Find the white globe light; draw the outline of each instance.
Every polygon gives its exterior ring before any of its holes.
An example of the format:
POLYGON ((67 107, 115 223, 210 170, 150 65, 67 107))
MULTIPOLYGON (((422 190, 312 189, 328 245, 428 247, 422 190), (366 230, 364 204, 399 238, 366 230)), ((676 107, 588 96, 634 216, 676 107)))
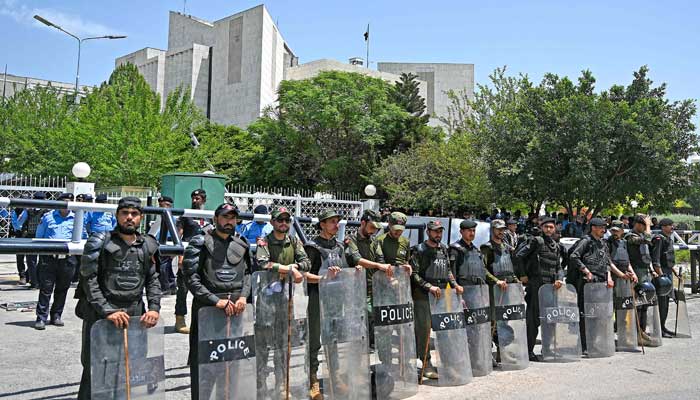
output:
POLYGON ((630 205, 633 207, 631 208, 636 208, 638 206, 638 202, 636 200, 632 200, 630 203, 630 205))
POLYGON ((72 168, 72 172, 75 177, 80 178, 85 178, 89 176, 91 172, 91 168, 87 163, 83 162, 77 162, 72 168))
POLYGON ((213 175, 216 173, 210 170, 206 170, 208 171, 204 171, 203 174, 206 175, 213 175))
POLYGON ((364 188, 364 190, 365 194, 370 197, 374 196, 376 193, 376 188, 374 185, 370 184, 364 188))

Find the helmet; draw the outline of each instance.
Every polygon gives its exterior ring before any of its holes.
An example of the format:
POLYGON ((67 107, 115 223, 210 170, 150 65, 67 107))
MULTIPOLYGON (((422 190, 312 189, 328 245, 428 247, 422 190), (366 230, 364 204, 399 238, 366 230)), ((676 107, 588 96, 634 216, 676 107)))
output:
POLYGON ((635 286, 635 290, 638 296, 642 297, 643 296, 647 298, 651 298, 656 294, 656 290, 654 286, 651 282, 640 282, 635 286))
POLYGON ((663 275, 653 279, 653 284, 656 289, 658 296, 668 296, 673 289, 673 285, 671 280, 666 276, 663 275))

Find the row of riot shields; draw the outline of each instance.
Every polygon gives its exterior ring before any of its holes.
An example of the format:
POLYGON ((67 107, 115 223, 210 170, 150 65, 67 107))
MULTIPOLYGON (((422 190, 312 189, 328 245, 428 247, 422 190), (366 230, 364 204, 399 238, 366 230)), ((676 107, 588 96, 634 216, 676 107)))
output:
MULTIPOLYGON (((263 271, 252 275, 253 302, 240 315, 227 317, 223 310, 207 306, 199 311, 198 359, 199 365, 199 398, 204 399, 308 399, 308 346, 307 297, 304 284, 295 284, 275 272, 263 271)), ((373 275, 373 309, 367 310, 365 272, 346 268, 334 276, 326 275, 319 284, 321 336, 328 372, 323 387, 325 397, 331 399, 400 399, 415 395, 418 391, 413 305, 409 274, 397 266, 391 278, 379 271, 373 275), (380 363, 369 368, 368 310, 372 316, 376 351, 380 363)), ((492 340, 496 342, 503 370, 519 370, 528 366, 524 295, 521 283, 511 283, 505 287, 482 285, 465 286, 461 297, 448 287, 440 298, 430 296, 431 324, 436 352, 434 362, 439 372, 438 386, 465 385, 475 376, 482 376, 492 372, 492 340)), ((638 295, 629 281, 619 280, 613 291, 603 283, 584 284, 584 310, 578 310, 576 291, 571 284, 556 289, 550 283, 539 288, 542 353, 545 361, 574 361, 580 357, 579 321, 584 317, 589 357, 609 357, 615 352, 615 325, 617 330, 617 350, 636 351, 638 324, 637 306, 647 305, 647 331, 654 345, 661 345, 659 317, 655 294, 638 295)), ((135 316, 127 329, 117 329, 111 321, 99 320, 91 330, 91 366, 93 399, 164 399, 163 325, 146 330, 135 316)), ((678 281, 667 325, 681 336, 690 336, 682 284, 678 281)))

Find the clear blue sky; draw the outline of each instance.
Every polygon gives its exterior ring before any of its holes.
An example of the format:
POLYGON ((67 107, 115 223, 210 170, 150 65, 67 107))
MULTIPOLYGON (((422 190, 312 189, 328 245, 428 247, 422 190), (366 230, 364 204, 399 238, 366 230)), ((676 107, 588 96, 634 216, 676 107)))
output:
MULTIPOLYGON (((350 56, 365 56, 365 45, 362 35, 369 21, 371 25, 370 59, 381 61, 475 63, 476 83, 485 83, 495 67, 506 65, 511 73, 525 73, 538 82, 546 71, 576 77, 582 69, 591 69, 597 79, 597 89, 606 88, 615 83, 627 84, 638 67, 647 63, 654 81, 667 83, 669 98, 700 98, 700 22, 700 1, 504 1, 498 2, 452 1, 376 0, 372 1, 272 0, 265 3, 293 51, 305 62, 321 58, 332 58, 344 61, 350 56)), ((37 23, 31 17, 36 13, 81 35, 125 34, 129 39, 115 41, 91 41, 84 44, 81 66, 81 83, 98 84, 107 78, 113 67, 115 57, 146 47, 167 48, 168 10, 183 10, 183 0, 98 0, 44 1, 0 0, 0 70, 7 64, 9 73, 69 82, 75 81, 76 41, 60 32, 37 23)), ((188 0, 187 13, 212 21, 257 5, 259 1, 219 0, 188 0)))

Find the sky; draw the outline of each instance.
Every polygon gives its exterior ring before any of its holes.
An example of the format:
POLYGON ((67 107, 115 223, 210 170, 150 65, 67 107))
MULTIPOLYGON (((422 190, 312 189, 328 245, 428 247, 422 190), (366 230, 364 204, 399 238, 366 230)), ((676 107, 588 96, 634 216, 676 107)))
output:
MULTIPOLYGON (((351 0, 270 0, 265 4, 290 47, 303 63, 321 58, 330 58, 345 62, 351 56, 365 57, 364 31, 370 23, 370 60, 401 62, 447 62, 475 64, 476 84, 488 84, 488 76, 495 68, 505 66, 511 74, 525 73, 539 83, 544 73, 551 72, 574 79, 586 68, 597 78, 596 89, 603 90, 614 84, 630 84, 633 72, 643 65, 649 65, 651 78, 657 83, 667 82, 668 97, 673 100, 700 98, 700 1, 509 1, 492 2, 478 1, 351 0)), ((124 40, 97 40, 85 42, 82 49, 80 83, 94 85, 107 79, 114 66, 114 59, 145 47, 167 48, 168 10, 183 11, 184 0, 81 0, 45 1, 0 0, 0 71, 7 63, 8 73, 74 83, 78 41, 57 30, 38 23, 32 16, 38 14, 79 36, 128 35, 124 40)), ((261 1, 187 0, 186 13, 212 22, 257 5, 261 1)))

